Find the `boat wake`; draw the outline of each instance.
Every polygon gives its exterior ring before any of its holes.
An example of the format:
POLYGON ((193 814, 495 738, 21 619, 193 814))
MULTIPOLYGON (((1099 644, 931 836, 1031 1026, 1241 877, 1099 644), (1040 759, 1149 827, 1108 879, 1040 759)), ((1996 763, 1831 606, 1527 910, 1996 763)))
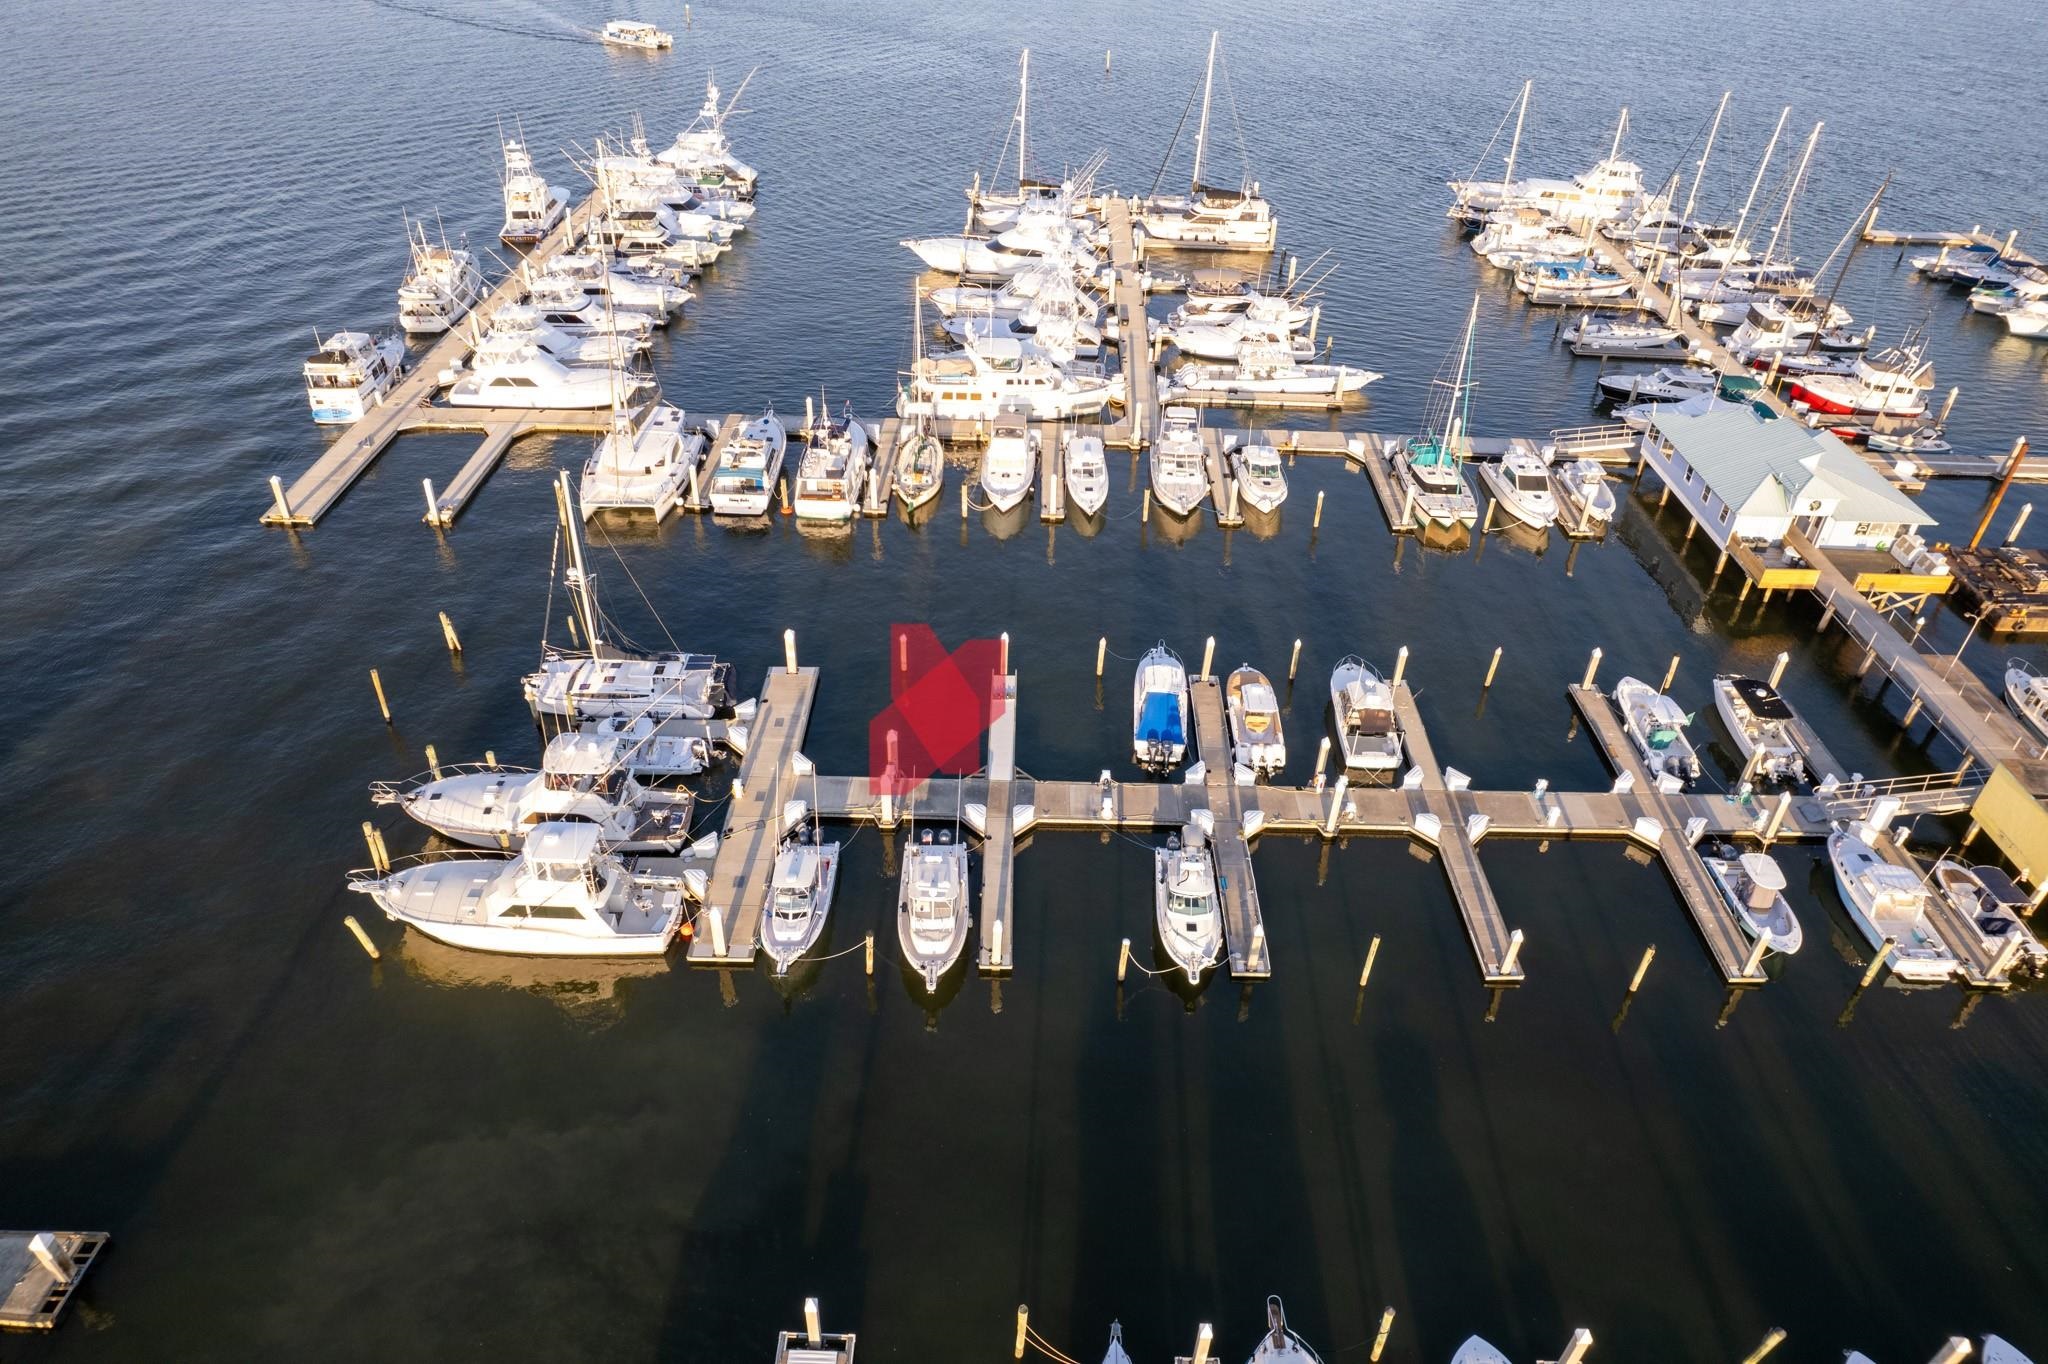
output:
POLYGON ((572 24, 537 5, 529 7, 552 23, 554 28, 541 28, 451 12, 422 4, 407 3, 403 0, 370 0, 374 4, 386 9, 430 18, 465 27, 550 41, 569 42, 601 41, 600 35, 572 24))

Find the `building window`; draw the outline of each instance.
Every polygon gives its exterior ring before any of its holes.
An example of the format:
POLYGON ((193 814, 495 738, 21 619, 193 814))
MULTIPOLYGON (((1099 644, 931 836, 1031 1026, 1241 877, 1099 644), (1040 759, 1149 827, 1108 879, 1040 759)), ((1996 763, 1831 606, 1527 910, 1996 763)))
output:
POLYGON ((1720 509, 1718 516, 1720 523, 1725 526, 1729 522, 1731 509, 1725 503, 1720 509))

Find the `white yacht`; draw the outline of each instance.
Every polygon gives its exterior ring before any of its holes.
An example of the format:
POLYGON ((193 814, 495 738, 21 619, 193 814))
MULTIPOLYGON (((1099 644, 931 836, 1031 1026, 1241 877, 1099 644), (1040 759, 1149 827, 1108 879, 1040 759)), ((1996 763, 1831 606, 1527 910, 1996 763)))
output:
POLYGON ((1723 898, 1751 940, 1762 940, 1770 951, 1786 954, 1798 952, 1803 940, 1802 928, 1783 895, 1787 883, 1783 871, 1766 851, 1743 853, 1731 845, 1715 844, 1702 851, 1701 860, 1723 898))
POLYGON ((607 21, 601 35, 603 41, 608 45, 645 50, 666 50, 673 46, 673 34, 646 22, 618 19, 607 21))
POLYGON ((1287 1326, 1282 1301, 1276 1294, 1267 1298, 1267 1331, 1261 1336, 1247 1364, 1322 1364, 1320 1357, 1304 1340, 1287 1326))
MULTIPOLYGON (((629 364, 646 346, 641 339, 619 334, 570 333, 547 322, 540 310, 526 304, 504 304, 493 313, 488 337, 501 347, 520 342, 537 348, 568 366, 605 366, 629 364)), ((440 382, 444 387, 456 381, 465 367, 458 362, 442 372, 440 382)))
POLYGON ((602 510, 644 509, 652 511, 657 522, 665 518, 689 490, 692 472, 698 468, 708 443, 703 432, 686 430, 684 411, 667 403, 653 402, 636 414, 622 408, 614 410, 611 427, 583 468, 580 498, 585 519, 602 510))
POLYGON ((774 862, 769 898, 761 931, 761 946, 774 963, 776 976, 787 975, 792 964, 820 940, 830 911, 841 845, 792 840, 784 844, 774 862))
POLYGON ((897 921, 899 944, 910 967, 923 978, 928 992, 936 994, 941 978, 957 963, 965 947, 971 922, 969 903, 969 852, 964 843, 955 841, 952 829, 926 827, 905 854, 900 879, 897 921))
POLYGON ((1109 480, 1102 442, 1097 436, 1068 431, 1060 440, 1066 491, 1071 502, 1083 515, 1092 516, 1104 506, 1108 493, 1109 480))
POLYGON ((1929 905, 1932 892, 1915 872, 1886 860, 1866 841, 1871 831, 1864 825, 1838 825, 1828 838, 1828 852, 1838 888, 1853 921, 1873 948, 1880 948, 1888 938, 1894 945, 1887 964, 1893 975, 1908 981, 1945 981, 1957 969, 1955 956, 1930 923, 1929 905))
POLYGON ((1278 697, 1267 676, 1245 663, 1228 675, 1225 686, 1225 713, 1230 735, 1232 761, 1256 774, 1275 775, 1285 767, 1286 751, 1278 697))
POLYGON ((1695 397, 1714 395, 1718 390, 1721 376, 1713 370, 1691 367, 1661 367, 1648 370, 1621 370, 1600 375, 1596 380, 1596 386, 1601 397, 1611 401, 1631 403, 1654 402, 1682 402, 1695 397))
POLYGON ((1775 689, 1761 680, 1733 675, 1717 675, 1712 684, 1717 709, 1746 765, 1756 762, 1755 775, 1766 780, 1800 782, 1808 778, 1803 759, 1790 731, 1796 721, 1792 710, 1775 689))
POLYGON ((1548 468, 1539 456, 1524 443, 1514 442, 1500 460, 1480 465, 1480 476, 1492 495, 1496 506, 1514 520, 1537 530, 1547 529, 1556 522, 1557 506, 1548 468))
POLYGON ((630 775, 631 741, 624 736, 565 731, 547 742, 539 770, 479 764, 449 765, 404 783, 380 782, 371 784, 372 803, 396 805, 403 813, 450 840, 475 847, 509 848, 525 838, 530 829, 547 823, 586 822, 596 827, 606 846, 612 852, 674 852, 687 840, 692 797, 687 790, 644 787, 630 775))
POLYGON ((1133 711, 1135 761, 1142 767, 1164 771, 1178 766, 1185 757, 1187 746, 1188 687, 1186 670, 1180 659, 1162 641, 1142 657, 1135 673, 1133 711))
POLYGON ((1403 522, 1419 515, 1426 522, 1446 528, 1476 525, 1479 516, 1477 501, 1463 477, 1464 454, 1469 448, 1468 434, 1471 351, 1480 299, 1475 293, 1461 345, 1432 382, 1421 435, 1403 437, 1391 443, 1388 453, 1393 485, 1403 504, 1403 522))
POLYGON ((900 429, 893 465, 895 493, 907 510, 914 510, 934 500, 943 489, 945 462, 943 443, 930 427, 929 419, 917 419, 900 429))
POLYGON ((1575 305, 1601 300, 1627 297, 1635 287, 1624 277, 1587 260, 1528 260, 1515 266, 1515 288, 1533 304, 1544 305, 1558 304, 1575 305))
POLYGON ((1599 462, 1587 456, 1577 460, 1552 463, 1551 470, 1558 499, 1560 520, 1571 532, 1580 533, 1611 524, 1618 508, 1611 482, 1599 462))
POLYGON ((1173 406, 1164 410, 1159 430, 1150 450, 1150 477, 1155 498, 1171 513, 1184 516, 1194 511, 1207 497, 1209 488, 1199 417, 1193 408, 1173 406))
POLYGON ((305 360, 302 371, 313 420, 322 425, 344 425, 353 423, 382 402, 399 381, 403 368, 404 343, 396 337, 375 338, 364 332, 344 331, 316 339, 318 348, 305 360))
POLYGON ((668 319, 695 297, 691 290, 676 282, 676 271, 640 262, 611 259, 594 250, 561 253, 549 259, 534 277, 538 285, 554 288, 567 284, 592 297, 607 296, 617 308, 646 312, 659 319, 668 319))
POLYGON ((1660 355, 1684 349, 1684 344, 1676 327, 1658 320, 1639 317, 1592 315, 1569 324, 1562 333, 1562 339, 1571 345, 1575 354, 1616 357, 1624 357, 1637 354, 1660 355))
POLYGON ((2048 677, 2034 672, 2030 663, 2016 659, 2009 662, 2004 675, 2004 695, 2009 706, 2039 740, 2048 741, 2048 677))
POLYGON ((2048 960, 2048 951, 2026 924, 2031 899, 2001 870, 1988 866, 1971 867, 1945 856, 1936 862, 1928 877, 1934 888, 1973 929, 1983 950, 1995 962, 2001 954, 2013 949, 2018 955, 2010 965, 2020 966, 2030 972, 2038 972, 2048 960))
POLYGON ((1239 351, 1236 365, 1186 363, 1175 369, 1171 386, 1174 393, 1247 402, 1255 406, 1260 398, 1285 395, 1319 396, 1335 402, 1384 377, 1378 372, 1340 364, 1303 363, 1289 342, 1262 341, 1246 343, 1239 351))
POLYGON ((1196 271, 1187 284, 1184 302, 1169 315, 1168 322, 1171 327, 1220 325, 1238 315, 1261 325, 1274 335, 1291 335, 1307 326, 1316 314, 1311 306, 1287 294, 1268 294, 1234 271, 1196 271))
POLYGON ((717 84, 707 82, 705 99, 691 124, 679 133, 670 147, 655 155, 654 159, 677 170, 689 182, 706 189, 731 191, 743 199, 752 198, 758 176, 754 168, 735 157, 723 128, 752 77, 751 73, 722 108, 717 84))
POLYGON ((485 283, 470 250, 429 244, 423 225, 415 224, 408 227, 410 258, 408 272, 397 292, 401 328, 410 335, 437 335, 445 332, 469 312, 485 293, 485 283))
POLYGON ((1176 835, 1169 835, 1167 846, 1155 850, 1155 919, 1160 940, 1172 962, 1182 970, 1189 985, 1198 984, 1204 974, 1222 960, 1223 940, 1215 864, 1203 825, 1210 813, 1203 809, 1176 835))
POLYGON ((2002 315, 2009 332, 2013 336, 2036 337, 2048 335, 2048 299, 2034 299, 2007 310, 2002 315))
POLYGON ((850 410, 836 420, 822 410, 808 434, 808 440, 794 481, 793 496, 795 514, 799 519, 844 522, 856 515, 870 469, 870 439, 866 428, 853 419, 850 410))
POLYGON ((1216 361, 1240 362, 1248 351, 1258 354, 1283 350, 1298 362, 1305 363, 1313 360, 1317 350, 1311 341, 1296 338, 1284 322, 1272 323, 1254 320, 1244 313, 1234 313, 1161 329, 1153 334, 1155 340, 1172 343, 1179 353, 1189 358, 1216 361))
POLYGON ((768 513, 774 498, 786 452, 787 436, 784 425, 771 408, 745 425, 723 445, 711 479, 709 498, 714 514, 756 516, 768 513))
POLYGON ((1351 655, 1340 660, 1331 674, 1330 689, 1340 754, 1346 768, 1377 772, 1390 772, 1400 769, 1404 749, 1391 685, 1359 656, 1351 655))
POLYGON ((533 160, 524 143, 517 138, 503 141, 504 171, 502 188, 505 214, 500 234, 501 240, 514 247, 530 247, 542 241, 566 216, 569 200, 566 191, 548 185, 535 170, 533 160))
POLYGON ((997 512, 1006 512, 1017 506, 1030 494, 1035 481, 1039 449, 1039 436, 1030 430, 1022 414, 1011 412, 999 416, 993 424, 983 459, 979 480, 981 488, 997 512))
POLYGON ((1277 216, 1248 169, 1236 187, 1224 187, 1205 180, 1204 172, 1210 149, 1209 127, 1219 35, 1212 32, 1201 90, 1201 111, 1196 130, 1192 171, 1187 195, 1153 196, 1141 202, 1138 218, 1149 244, 1251 251, 1273 251, 1277 240, 1277 216))
POLYGON ((600 298, 593 298, 580 287, 572 284, 537 282, 529 296, 529 302, 543 322, 567 334, 577 336, 604 335, 630 338, 638 349, 646 349, 659 322, 652 314, 638 309, 612 305, 600 298))
POLYGON ((1228 453, 1228 462, 1242 497, 1260 511, 1270 513, 1276 510, 1287 497, 1287 484, 1279 452, 1267 441, 1233 443, 1228 453))
POLYGON ((1512 1364, 1507 1356, 1481 1337, 1474 1335, 1465 1340, 1451 1358, 1450 1364, 1512 1364))
POLYGON ((1107 404, 1124 402, 1125 383, 1123 375, 1106 376, 1099 367, 1079 364, 1063 366, 1041 355, 1030 354, 1014 339, 992 339, 975 348, 918 359, 896 405, 899 417, 926 415, 970 421, 992 421, 1009 408, 1022 408, 1032 420, 1054 420, 1098 415, 1107 404))
POLYGON ((629 401, 632 394, 652 384, 649 378, 617 373, 612 367, 569 366, 525 340, 492 334, 477 347, 469 372, 456 380, 445 397, 452 406, 584 410, 611 406, 618 397, 629 401))
POLYGON ((667 878, 642 878, 602 846, 600 826, 586 822, 543 822, 530 827, 521 850, 509 857, 466 855, 418 861, 383 874, 367 871, 351 873, 349 889, 370 895, 389 917, 451 946, 521 955, 613 957, 661 955, 668 949, 682 921, 685 894, 667 878))
POLYGON ((1671 697, 1631 676, 1620 679, 1612 695, 1628 735, 1641 756, 1651 777, 1661 784, 1683 784, 1700 777, 1700 762, 1683 730, 1690 719, 1671 697))

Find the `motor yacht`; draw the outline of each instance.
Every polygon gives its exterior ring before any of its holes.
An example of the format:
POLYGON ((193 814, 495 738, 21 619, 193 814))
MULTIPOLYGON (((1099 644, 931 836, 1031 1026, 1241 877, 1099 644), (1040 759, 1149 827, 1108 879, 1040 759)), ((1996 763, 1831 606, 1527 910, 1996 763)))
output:
POLYGON ((924 415, 970 421, 992 421, 1006 409, 1020 408, 1033 420, 1055 420, 1098 415, 1107 404, 1124 402, 1125 384, 1123 375, 1106 376, 1099 367, 1083 364, 1060 365, 1042 355, 1028 354, 1016 340, 992 339, 975 348, 918 359, 896 406, 900 417, 924 415))
POLYGON ((969 904, 969 853, 964 843, 956 841, 953 829, 927 827, 919 831, 917 841, 905 852, 900 875, 897 921, 899 944, 909 967, 923 979, 928 993, 937 994, 941 978, 959 961, 966 944, 972 916, 969 904))
POLYGON ((673 45, 673 35, 649 23, 614 18, 606 23, 601 35, 606 45, 652 51, 670 49, 673 45))
POLYGON ((568 209, 569 198, 565 191, 548 185, 535 170, 533 160, 522 140, 508 139, 503 142, 504 170, 502 189, 505 214, 500 234, 502 241, 513 247, 530 247, 539 243, 563 221, 568 209))
POLYGON ((1383 377, 1380 373, 1347 365, 1302 363, 1291 342, 1253 341, 1240 346, 1236 365, 1186 363, 1174 370, 1169 396, 1193 396, 1258 404, 1259 399, 1277 396, 1318 396, 1336 402, 1383 377))
POLYGON ((1031 492, 1035 481, 1040 442, 1037 433, 1030 431, 1022 413, 1008 412, 998 416, 993 425, 983 458, 979 482, 991 505, 999 512, 1007 512, 1021 503, 1031 492))
POLYGON ((1163 411, 1159 430, 1150 450, 1150 478, 1155 499, 1170 513, 1185 516, 1195 510, 1208 496, 1209 488, 1199 417, 1194 409, 1182 406, 1170 406, 1163 411))
POLYGON ((1499 460, 1481 464, 1480 477, 1493 497, 1495 506, 1514 520, 1534 529, 1547 529, 1556 522, 1557 506, 1548 466, 1526 442, 1512 442, 1507 452, 1499 460))
POLYGON ((398 337, 375 338, 364 332, 342 331, 317 340, 317 349, 305 359, 302 372, 313 420, 322 425, 348 425, 360 419, 370 408, 379 407, 401 378, 405 345, 398 337))
POLYGON ((1272 444, 1264 441, 1232 442, 1228 450, 1228 463, 1241 497, 1261 512, 1273 513, 1286 500, 1288 489, 1280 454, 1272 444))
POLYGON ((2031 664, 2023 660, 2014 659, 2008 662, 2003 681, 2004 696, 2009 707, 2026 725, 2038 739, 2048 743, 2048 676, 2035 672, 2031 664))
MULTIPOLYGON (((772 961, 776 976, 786 976, 795 962, 819 942, 829 917, 842 845, 793 838, 783 844, 774 862, 768 902, 763 917, 760 944, 772 961)), ((800 810, 801 802, 790 803, 800 810)))
POLYGON ((410 259, 407 275, 398 288, 399 324, 410 335, 437 335, 445 332, 471 310, 485 292, 485 282, 469 250, 428 243, 423 225, 413 224, 408 228, 410 259))
POLYGON ((1883 858, 1868 840, 1873 834, 1866 825, 1837 825, 1828 838, 1828 853, 1838 889, 1853 922, 1873 949, 1892 943, 1888 964, 1893 975, 1905 981, 1936 982, 1948 980, 1957 968, 1955 955, 1933 927, 1930 915, 1931 890, 1914 871, 1883 858))
POLYGON ((445 399, 452 406, 584 410, 612 406, 615 400, 630 401, 633 394, 652 385, 650 378, 621 373, 608 366, 569 366, 520 337, 487 335, 474 354, 469 372, 450 386, 445 399))
POLYGON ((1098 436, 1069 432, 1062 436, 1060 445, 1066 490, 1069 500, 1083 515, 1092 516, 1104 506, 1108 493, 1109 478, 1102 443, 1098 436))
POLYGON ((793 501, 798 519, 845 523, 857 513, 870 471, 870 435, 847 409, 837 420, 822 410, 811 427, 794 482, 793 501))
POLYGON ((786 450, 787 434, 784 425, 771 408, 747 423, 722 445, 711 479, 709 498, 714 515, 756 516, 768 513, 780 478, 786 450))
POLYGON ((1387 773, 1401 768, 1403 746, 1392 686, 1357 654, 1342 658, 1331 673, 1330 690, 1340 755, 1346 768, 1387 773))
POLYGON ((1688 399, 1717 392, 1721 376, 1711 369, 1688 366, 1622 370, 1602 374, 1595 380, 1599 396, 1604 400, 1634 404, 1648 402, 1682 402, 1688 399))

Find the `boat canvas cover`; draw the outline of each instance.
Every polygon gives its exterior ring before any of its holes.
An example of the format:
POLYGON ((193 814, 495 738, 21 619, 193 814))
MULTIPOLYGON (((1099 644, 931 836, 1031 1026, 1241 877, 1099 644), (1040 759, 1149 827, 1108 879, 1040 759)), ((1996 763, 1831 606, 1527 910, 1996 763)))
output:
POLYGON ((1745 706, 1758 718, 1772 720, 1784 720, 1792 718, 1792 711, 1775 690, 1766 684, 1750 678, 1731 678, 1732 687, 1745 706))
POLYGON ((1156 691, 1146 694, 1140 712, 1137 728, 1137 737, 1143 741, 1178 745, 1186 742, 1178 698, 1170 693, 1156 691))
POLYGON ((1346 723, 1348 728, 1362 735, 1377 736, 1392 732, 1393 716, 1391 711, 1383 706, 1375 706, 1361 683, 1354 679, 1346 685, 1345 696, 1347 707, 1346 723))

